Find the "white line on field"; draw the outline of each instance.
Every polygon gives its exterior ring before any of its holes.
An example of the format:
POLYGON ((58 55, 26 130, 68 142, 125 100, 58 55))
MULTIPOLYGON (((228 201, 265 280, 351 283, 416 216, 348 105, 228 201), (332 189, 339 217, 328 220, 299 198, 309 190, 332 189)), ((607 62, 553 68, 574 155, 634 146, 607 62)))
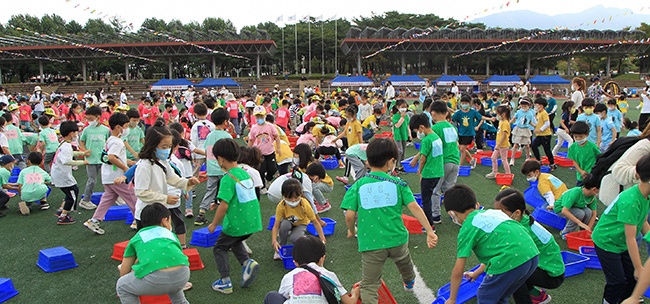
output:
POLYGON ((416 277, 415 276, 414 293, 415 297, 418 299, 419 303, 424 304, 428 304, 433 302, 436 298, 435 293, 431 289, 427 287, 420 274, 416 266, 414 264, 414 270, 416 277))

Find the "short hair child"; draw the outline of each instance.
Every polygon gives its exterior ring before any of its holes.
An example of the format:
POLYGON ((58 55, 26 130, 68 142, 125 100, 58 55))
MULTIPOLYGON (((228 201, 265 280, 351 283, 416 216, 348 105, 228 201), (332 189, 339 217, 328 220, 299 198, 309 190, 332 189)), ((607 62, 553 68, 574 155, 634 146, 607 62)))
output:
POLYGON ((325 244, 326 240, 322 228, 318 219, 308 200, 303 196, 302 185, 297 179, 291 178, 283 181, 281 192, 284 199, 276 205, 275 220, 272 230, 272 242, 274 250, 274 259, 280 259, 279 250, 289 242, 293 244, 300 238, 305 236, 306 227, 311 222, 317 230, 321 243, 325 244), (279 235, 279 243, 277 239, 279 235))
MULTIPOLYGON (((208 114, 208 106, 202 102, 194 104, 194 112, 198 120, 193 125, 190 132, 190 140, 195 147, 202 150, 207 150, 206 145, 207 137, 215 128, 215 124, 206 118, 208 114)), ((196 154, 193 155, 195 162, 195 166, 193 171, 193 175, 198 175, 201 167, 206 161, 206 155, 196 154)), ((226 110, 226 115, 228 115, 229 120, 229 115, 226 110)))
MULTIPOLYGON (((631 296, 634 288, 634 294, 640 296, 645 289, 639 293, 641 286, 633 287, 636 283, 635 277, 639 276, 643 282, 647 282, 648 272, 643 267, 636 239, 637 234, 641 232, 645 234, 645 241, 650 241, 650 234, 647 234, 647 216, 650 206, 650 155, 645 155, 636 163, 636 174, 641 182, 625 190, 614 200, 602 214, 592 233, 592 239, 606 279, 603 295, 603 303, 619 303, 631 296)), ((635 297, 637 302, 639 297, 635 297)))
POLYGON ((43 159, 41 152, 30 152, 27 157, 27 167, 20 171, 17 182, 21 196, 21 200, 19 203, 19 209, 23 215, 29 215, 29 209, 26 205, 35 202, 39 202, 41 211, 49 209, 49 205, 47 202, 47 193, 49 189, 45 183, 49 183, 51 179, 50 175, 39 167, 43 159))
POLYGON ((499 210, 478 210, 478 203, 472 189, 465 185, 457 185, 446 191, 443 203, 453 222, 461 226, 458 236, 457 259, 451 275, 451 286, 449 302, 455 303, 458 295, 458 289, 464 273, 467 260, 474 251, 479 261, 483 264, 488 265, 486 269, 487 274, 478 290, 478 301, 490 300, 496 303, 504 302, 537 270, 539 251, 524 227, 499 210), (477 222, 493 223, 490 230, 483 230, 473 224, 477 222))
POLYGON ((509 139, 511 134, 510 115, 511 111, 507 106, 499 105, 495 107, 496 118, 499 122, 496 137, 495 147, 491 157, 492 161, 492 171, 485 176, 487 178, 494 179, 498 173, 498 158, 501 157, 503 166, 506 174, 512 174, 508 162, 508 151, 510 147, 510 143, 509 139))
POLYGON ((102 161, 101 159, 107 140, 110 136, 110 129, 100 123, 102 111, 98 106, 92 106, 86 110, 86 119, 88 122, 88 126, 84 128, 79 139, 80 151, 90 151, 90 155, 86 159, 89 163, 86 167, 86 171, 88 178, 85 187, 84 194, 84 198, 79 204, 80 207, 91 210, 97 207, 89 201, 91 197, 98 177, 101 173, 102 161))
POLYGON ((361 298, 370 303, 377 303, 378 299, 377 291, 380 286, 381 270, 387 256, 391 256, 398 267, 406 290, 413 290, 415 275, 408 247, 408 233, 401 219, 402 210, 405 205, 417 219, 427 232, 427 246, 432 249, 437 243, 437 236, 431 227, 422 209, 418 206, 408 185, 399 179, 392 177, 386 173, 395 167, 399 153, 393 139, 374 139, 367 147, 368 162, 371 168, 371 173, 354 183, 346 193, 341 205, 342 209, 346 210, 345 218, 348 231, 346 236, 351 237, 357 235, 358 247, 364 261, 368 259, 375 262, 362 264, 361 298), (381 190, 395 200, 386 200, 374 195, 381 190), (358 234, 355 224, 358 215, 358 234))
POLYGON ((325 169, 320 162, 313 162, 307 166, 305 172, 309 177, 312 182, 312 193, 316 201, 314 206, 317 208, 316 213, 319 213, 327 211, 331 209, 331 206, 328 199, 323 195, 326 193, 330 193, 334 190, 334 185, 333 181, 330 176, 326 173, 325 169))
POLYGON ((544 197, 547 209, 552 210, 557 199, 559 199, 562 194, 567 191, 567 186, 560 179, 549 173, 541 173, 541 164, 539 161, 530 159, 524 162, 521 168, 521 173, 526 176, 528 182, 533 183, 537 182, 537 188, 541 196, 544 197))
POLYGON ((512 131, 512 141, 513 145, 512 150, 512 157, 510 161, 510 166, 514 166, 515 162, 517 149, 521 147, 525 147, 525 158, 528 159, 530 155, 530 148, 532 133, 535 128, 534 121, 535 123, 535 112, 530 110, 531 102, 530 98, 524 97, 519 102, 519 108, 515 113, 510 122, 516 124, 512 131))
POLYGON ((467 95, 463 95, 460 100, 460 110, 455 112, 452 116, 452 121, 458 125, 458 131, 459 137, 458 141, 460 148, 460 164, 462 165, 463 161, 466 160, 470 163, 473 168, 476 164, 476 159, 472 157, 467 148, 473 141, 476 134, 475 128, 481 126, 483 122, 481 114, 477 111, 470 107, 471 98, 467 95))
POLYGON ((175 303, 187 303, 183 290, 188 282, 190 275, 189 262, 187 256, 183 253, 179 242, 175 235, 171 233, 171 214, 165 206, 159 203, 154 203, 143 208, 141 215, 141 223, 143 227, 129 242, 125 250, 123 260, 120 268, 120 277, 117 282, 116 287, 118 295, 123 303, 139 303, 139 296, 151 294, 149 284, 142 281, 155 281, 158 290, 166 290, 171 301, 175 303), (147 235, 147 240, 142 236, 147 235))
POLYGON ((609 146, 616 140, 617 136, 617 131, 615 123, 612 119, 608 117, 608 109, 605 104, 599 103, 594 107, 594 112, 599 118, 601 122, 601 142, 599 146, 601 151, 606 151, 609 146))
POLYGON ((38 136, 39 142, 41 143, 42 147, 40 152, 44 154, 44 167, 45 171, 50 172, 51 168, 51 164, 54 157, 56 151, 60 144, 59 145, 58 137, 55 130, 51 129, 50 121, 47 116, 43 115, 38 120, 42 128, 38 136))
POLYGON ((553 172, 557 168, 551 148, 550 143, 553 132, 552 128, 552 123, 549 118, 549 116, 545 109, 548 105, 547 99, 541 97, 534 100, 536 115, 536 123, 534 133, 535 133, 535 137, 531 145, 531 148, 535 157, 539 161, 541 161, 541 157, 539 151, 539 146, 542 146, 550 164, 551 169, 553 172))
POLYGON ((602 131, 601 126, 601 120, 598 115, 594 115, 595 111, 596 101, 592 98, 588 97, 582 100, 581 106, 584 112, 578 116, 576 121, 583 121, 588 123, 589 129, 589 133, 588 140, 594 143, 599 146, 601 142, 602 131))
POLYGON ((231 138, 224 138, 216 142, 212 148, 212 152, 222 170, 227 173, 220 181, 217 197, 219 204, 212 223, 208 227, 209 232, 214 232, 218 224, 222 224, 222 231, 217 240, 213 250, 218 270, 222 276, 211 285, 213 289, 222 293, 229 294, 233 292, 228 261, 228 253, 231 249, 243 267, 241 285, 243 289, 249 287, 259 271, 259 264, 249 256, 242 242, 248 238, 254 233, 262 230, 260 207, 259 202, 255 194, 254 184, 247 172, 238 167, 237 160, 240 149, 237 143, 231 138))
POLYGON ((571 128, 571 132, 574 139, 575 143, 569 147, 567 158, 572 159, 575 170, 576 170, 577 186, 581 186, 583 182, 583 177, 590 173, 596 162, 597 157, 601 152, 598 146, 593 142, 588 140, 590 128, 586 121, 577 121, 571 128))
POLYGON ((253 180, 256 194, 259 201, 260 197, 260 191, 263 186, 263 183, 259 171, 255 168, 258 168, 263 161, 263 157, 259 149, 255 147, 240 146, 240 153, 238 159, 238 163, 240 167, 246 171, 253 180))
POLYGON ((556 213, 567 219, 566 225, 561 232, 562 237, 568 233, 578 230, 581 228, 589 231, 593 230, 595 223, 599 189, 600 185, 597 179, 588 173, 584 178, 584 184, 580 187, 575 187, 568 190, 556 201, 554 211, 556 213))

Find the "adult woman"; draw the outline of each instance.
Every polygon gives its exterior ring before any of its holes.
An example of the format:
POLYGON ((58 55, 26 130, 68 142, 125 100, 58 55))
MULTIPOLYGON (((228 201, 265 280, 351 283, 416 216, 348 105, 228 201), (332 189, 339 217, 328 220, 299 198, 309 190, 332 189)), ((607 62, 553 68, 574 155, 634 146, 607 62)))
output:
POLYGON ((586 82, 583 78, 577 77, 576 77, 572 79, 571 84, 571 88, 573 92, 570 99, 574 102, 574 107, 579 109, 580 105, 581 107, 582 101, 585 97, 586 87, 586 82))
POLYGON ((640 92, 640 99, 643 106, 642 107, 640 114, 638 123, 641 130, 644 130, 649 123, 650 115, 650 76, 646 76, 646 88, 640 92))

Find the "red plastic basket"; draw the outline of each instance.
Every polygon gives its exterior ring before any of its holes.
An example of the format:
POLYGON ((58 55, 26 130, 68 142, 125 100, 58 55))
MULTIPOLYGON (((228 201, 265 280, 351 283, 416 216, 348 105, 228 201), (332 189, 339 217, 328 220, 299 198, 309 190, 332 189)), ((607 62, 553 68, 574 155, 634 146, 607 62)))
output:
POLYGON ((172 304, 171 300, 167 294, 163 295, 155 296, 140 296, 140 303, 143 304, 172 304))
POLYGON ((191 271, 204 269, 204 265, 199 254, 198 250, 195 248, 188 248, 183 250, 183 252, 188 258, 188 260, 190 264, 190 269, 191 271))
MULTIPOLYGON (((515 154, 515 158, 521 158, 522 155, 522 151, 516 151, 515 154)), ((508 154, 507 154, 509 158, 512 158, 512 150, 508 150, 508 154)))
POLYGON ((111 258, 118 261, 122 261, 123 259, 124 252, 129 242, 129 239, 125 241, 114 244, 113 251, 111 258))
POLYGON ((483 157, 492 157, 490 156, 494 153, 492 151, 482 150, 483 151, 478 151, 473 155, 479 155, 483 157))
POLYGON ((496 174, 496 184, 499 185, 505 185, 509 186, 512 185, 514 177, 514 174, 511 174, 500 173, 496 174))
MULTIPOLYGON (((378 304, 397 304, 396 300, 395 299, 383 280, 381 280, 381 285, 379 289, 378 290, 378 304)), ((358 287, 360 283, 356 283, 353 287, 354 288, 358 287)), ((357 304, 362 304, 361 300, 358 300, 357 304)))
POLYGON ((564 167, 572 167, 573 165, 573 161, 570 159, 563 157, 560 156, 556 156, 554 159, 556 164, 559 166, 564 167))
POLYGON ((388 121, 382 121, 378 124, 381 126, 388 126, 389 122, 388 124, 388 121))
POLYGON ((578 251, 580 246, 594 246, 591 236, 591 232, 586 230, 581 231, 573 232, 566 234, 567 246, 570 249, 578 251))
POLYGON ((407 230, 410 234, 422 234, 422 226, 416 218, 408 215, 403 214, 402 217, 405 226, 407 230))
POLYGON ((550 163, 548 159, 549 158, 545 156, 541 158, 541 161, 542 165, 549 165, 550 163))

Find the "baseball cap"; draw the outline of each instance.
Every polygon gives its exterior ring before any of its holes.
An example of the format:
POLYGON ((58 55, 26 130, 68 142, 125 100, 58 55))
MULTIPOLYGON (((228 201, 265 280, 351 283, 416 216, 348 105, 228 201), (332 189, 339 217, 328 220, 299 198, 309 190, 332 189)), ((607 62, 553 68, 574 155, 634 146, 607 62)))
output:
POLYGON ((2 155, 4 156, 0 157, 0 165, 4 166, 5 165, 11 163, 15 161, 14 157, 11 155, 2 155))
POLYGON ((261 106, 256 106, 253 110, 253 115, 266 115, 266 110, 261 106))

